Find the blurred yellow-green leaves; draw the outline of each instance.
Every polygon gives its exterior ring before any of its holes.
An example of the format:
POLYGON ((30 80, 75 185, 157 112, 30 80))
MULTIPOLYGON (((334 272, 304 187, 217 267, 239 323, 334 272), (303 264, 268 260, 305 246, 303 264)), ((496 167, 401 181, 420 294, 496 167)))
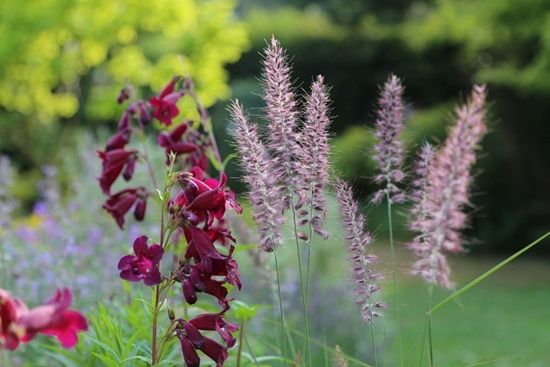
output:
POLYGON ((160 0, 147 2, 134 0, 38 0, 25 4, 18 0, 3 0, 0 4, 0 107, 23 115, 41 123, 50 123, 59 118, 73 117, 85 103, 82 118, 97 120, 115 118, 116 109, 112 102, 116 97, 117 91, 127 80, 137 86, 158 89, 174 74, 193 75, 202 99, 206 105, 212 105, 216 100, 230 96, 224 64, 236 61, 248 43, 244 27, 233 18, 235 2, 231 0, 196 1, 192 0, 160 0))

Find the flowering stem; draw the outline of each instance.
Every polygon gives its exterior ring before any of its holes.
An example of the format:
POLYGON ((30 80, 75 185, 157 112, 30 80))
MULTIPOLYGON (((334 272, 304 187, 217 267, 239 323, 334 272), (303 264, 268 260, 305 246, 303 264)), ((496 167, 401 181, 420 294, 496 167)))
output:
POLYGON ((287 352, 285 337, 286 332, 284 320, 283 311, 281 291, 281 286, 279 266, 278 265, 277 251, 275 248, 274 252, 275 264, 277 283, 277 292, 279 304, 279 312, 281 327, 281 345, 283 353, 284 360, 285 360, 284 364, 286 364, 287 352))
POLYGON ((302 266, 301 255, 299 244, 298 231, 296 220, 296 212, 294 206, 294 197, 291 193, 291 208, 293 217, 294 233, 297 254, 300 279, 300 286, 302 297, 303 310, 304 316, 305 330, 304 351, 304 359, 309 362, 310 367, 311 365, 311 355, 309 351, 309 327, 306 295, 304 285, 304 279, 302 266))
MULTIPOLYGON (((160 285, 156 285, 154 293, 153 308, 152 341, 152 367, 155 367, 158 362, 157 347, 157 333, 158 321, 160 298, 160 285)), ((165 244, 165 229, 164 210, 167 198, 167 188, 165 187, 163 191, 162 202, 161 207, 160 230, 160 245, 164 250, 165 244)))
MULTIPOLYGON (((313 182, 310 186, 310 190, 311 200, 309 212, 308 231, 307 255, 306 274, 306 287, 305 294, 306 302, 305 300, 306 305, 306 309, 309 309, 309 297, 310 275, 311 271, 310 270, 311 264, 310 258, 311 260, 311 249, 313 232, 313 228, 312 224, 314 207, 313 206, 314 189, 313 182)), ((308 343, 308 350, 310 347, 308 343)), ((310 352, 311 354, 311 349, 310 352)))
POLYGON ((157 360, 157 333, 158 315, 158 311, 160 287, 158 284, 155 288, 154 302, 153 314, 152 337, 152 367, 156 366, 158 361, 157 360))
MULTIPOLYGON (((429 351, 429 355, 430 367, 434 367, 433 348, 432 330, 431 325, 431 313, 427 311, 426 315, 427 319, 427 324, 428 339, 429 351)), ((433 300, 433 294, 434 284, 435 283, 431 282, 428 289, 428 310, 431 309, 433 300)))
POLYGON ((374 359, 375 367, 378 367, 378 362, 377 358, 376 345, 375 333, 374 326, 374 322, 372 322, 370 326, 371 332, 371 336, 373 353, 374 359))
MULTIPOLYGON (((399 306, 397 286, 396 275, 397 264, 396 259, 393 236, 392 209, 392 201, 390 197, 389 188, 389 184, 386 190, 387 211, 389 232, 390 247, 392 260, 392 278, 393 292, 394 304, 396 315, 398 327, 399 329, 401 326, 400 313, 399 306)), ((400 363, 401 367, 404 367, 403 354, 402 342, 401 333, 400 329, 397 336, 398 340, 400 355, 400 363)))
POLYGON ((241 358, 243 343, 243 339, 245 327, 245 321, 243 320, 240 327, 239 341, 239 345, 238 349, 237 358, 236 367, 240 367, 241 365, 241 358))

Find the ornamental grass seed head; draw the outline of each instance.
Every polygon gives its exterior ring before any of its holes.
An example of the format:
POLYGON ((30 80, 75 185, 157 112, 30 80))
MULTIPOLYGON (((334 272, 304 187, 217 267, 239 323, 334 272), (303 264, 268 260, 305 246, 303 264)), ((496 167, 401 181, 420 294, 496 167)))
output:
POLYGON ((261 141, 254 124, 250 122, 239 102, 235 101, 230 109, 233 122, 235 126, 234 138, 240 158, 243 171, 243 178, 248 186, 248 193, 254 212, 253 218, 259 229, 260 235, 260 245, 265 251, 272 252, 282 243, 281 227, 284 221, 283 212, 283 203, 280 199, 280 188, 277 177, 272 174, 274 163, 264 145, 261 141))
POLYGON ((329 162, 329 129, 331 120, 329 114, 329 98, 328 89, 324 82, 324 76, 318 75, 316 79, 312 84, 310 94, 306 96, 304 116, 304 124, 301 129, 298 161, 300 172, 300 182, 302 186, 299 191, 300 196, 297 205, 300 225, 305 225, 310 221, 314 231, 326 239, 329 235, 323 227, 326 217, 326 208, 325 191, 328 180, 329 162))
POLYGON ((458 253, 464 251, 460 232, 467 223, 467 216, 464 212, 464 207, 469 204, 469 190, 472 180, 471 169, 476 160, 476 149, 487 129, 485 124, 486 104, 486 88, 482 86, 475 86, 468 101, 456 110, 456 121, 443 145, 431 159, 429 149, 423 149, 418 178, 420 187, 416 187, 413 196, 413 209, 410 227, 420 234, 409 245, 416 255, 416 260, 412 266, 412 273, 419 275, 429 282, 451 289, 453 284, 450 278, 450 269, 445 253, 458 253))
POLYGON ((394 75, 390 76, 382 88, 378 103, 377 117, 375 125, 375 131, 376 143, 374 147, 374 159, 378 166, 378 173, 375 177, 375 182, 384 186, 380 190, 376 192, 373 198, 373 202, 379 204, 387 194, 390 201, 396 203, 405 201, 405 195, 397 185, 404 179, 405 175, 402 168, 404 156, 404 149, 400 134, 404 124, 404 111, 403 94, 404 88, 399 78, 394 75))
POLYGON ((364 321, 368 324, 374 323, 374 317, 380 316, 380 310, 384 308, 384 304, 375 300, 375 293, 379 292, 380 287, 378 284, 382 277, 380 273, 374 271, 372 265, 377 262, 377 257, 371 253, 369 247, 373 240, 371 234, 365 230, 366 217, 359 212, 358 205, 353 196, 352 190, 348 183, 337 178, 334 185, 348 245, 348 256, 351 266, 350 272, 352 279, 355 283, 355 289, 356 301, 361 307, 361 313, 364 321))

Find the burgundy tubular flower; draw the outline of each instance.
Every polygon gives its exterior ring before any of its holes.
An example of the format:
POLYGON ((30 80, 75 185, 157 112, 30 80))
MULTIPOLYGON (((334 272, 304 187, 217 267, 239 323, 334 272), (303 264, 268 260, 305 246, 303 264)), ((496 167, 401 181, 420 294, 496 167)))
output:
POLYGON ((169 165, 169 158, 171 152, 177 155, 191 153, 199 149, 197 145, 191 142, 182 141, 182 138, 188 129, 188 123, 182 123, 173 130, 169 132, 161 132, 157 138, 157 142, 160 146, 164 148, 166 153, 166 164, 169 165))
POLYGON ((121 89, 117 98, 117 102, 118 104, 122 104, 124 102, 129 99, 132 93, 132 87, 128 85, 126 85, 121 89))
POLYGON ((63 347, 68 348, 75 346, 78 341, 77 332, 88 330, 88 325, 86 319, 79 312, 69 309, 72 302, 72 295, 70 289, 65 288, 56 290, 55 294, 46 304, 32 309, 22 316, 17 322, 26 329, 26 333, 22 341, 28 341, 34 338, 37 333, 53 336, 57 338, 63 347))
POLYGON ((205 221, 206 226, 210 227, 215 220, 222 220, 227 206, 239 213, 243 212, 236 200, 235 194, 225 187, 227 180, 225 173, 221 173, 219 181, 212 178, 205 178, 203 170, 198 167, 193 167, 190 172, 186 172, 180 175, 179 180, 183 189, 174 201, 174 204, 184 209, 184 211, 193 213, 196 222, 205 221))
POLYGON ((125 189, 109 197, 109 198, 102 207, 111 214, 121 229, 124 227, 126 213, 134 206, 134 216, 136 220, 141 221, 144 217, 146 209, 146 202, 148 194, 144 187, 139 187, 137 188, 133 188, 125 189))
POLYGON ((130 130, 131 128, 131 113, 130 109, 127 109, 123 114, 119 120, 118 126, 117 129, 119 131, 126 130, 130 130))
POLYGON ((138 102, 137 103, 137 109, 136 114, 137 112, 140 123, 144 126, 147 125, 152 122, 151 109, 151 105, 146 102, 140 101, 138 102))
POLYGON ((122 149, 123 148, 129 143, 131 135, 131 130, 129 129, 124 129, 120 130, 111 137, 108 141, 105 150, 105 152, 107 152, 118 149, 122 149))
POLYGON ((176 104, 180 98, 184 95, 184 91, 174 92, 176 82, 178 82, 180 78, 178 77, 174 77, 158 96, 150 98, 149 101, 152 107, 152 116, 167 126, 171 125, 173 119, 179 114, 179 110, 176 104))
POLYGON ((88 329, 88 325, 86 319, 79 312, 69 309, 72 302, 72 295, 69 289, 58 289, 53 297, 43 305, 29 310, 25 304, 18 299, 11 297, 8 292, 0 289, 0 349, 5 348, 9 350, 15 350, 20 342, 29 342, 39 333, 56 337, 64 348, 70 348, 75 346, 78 341, 78 332, 84 331, 88 329))
MULTIPOLYGON (((99 179, 100 185, 105 194, 109 194, 111 186, 122 172, 125 180, 128 181, 133 175, 137 158, 137 151, 134 150, 128 151, 122 148, 104 151, 98 151, 98 154, 102 161, 102 173, 99 179)), ((115 142, 116 144, 120 144, 119 142, 115 142)))
POLYGON ((176 333, 181 343, 182 351, 185 361, 189 367, 200 365, 200 359, 196 350, 200 350, 216 363, 217 367, 222 366, 228 356, 227 349, 232 347, 236 343, 232 333, 238 330, 238 325, 226 322, 222 314, 202 314, 188 321, 181 319, 179 320, 179 326, 176 333), (212 339, 202 335, 201 331, 214 331, 215 329, 226 345, 220 344, 212 339))
POLYGON ((135 255, 127 255, 121 258, 118 264, 118 268, 120 271, 120 278, 130 281, 142 281, 149 286, 160 284, 162 278, 159 269, 159 264, 164 252, 163 248, 158 244, 154 244, 150 246, 146 245, 148 240, 147 236, 139 236, 134 242, 133 247, 135 255))
POLYGON ((7 291, 0 289, 0 350, 4 349, 14 350, 18 347, 21 340, 25 334, 25 330, 17 324, 18 319, 25 313, 28 311, 27 306, 20 300, 11 296, 7 291))

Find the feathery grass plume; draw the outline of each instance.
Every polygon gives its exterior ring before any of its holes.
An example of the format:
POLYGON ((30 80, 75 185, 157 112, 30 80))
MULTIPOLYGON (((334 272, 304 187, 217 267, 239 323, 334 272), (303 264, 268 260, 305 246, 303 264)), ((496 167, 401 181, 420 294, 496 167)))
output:
POLYGON ((463 251, 460 232, 466 224, 467 216, 462 209, 468 204, 469 187, 472 180, 471 169, 476 159, 476 147, 486 132, 485 116, 486 90, 484 86, 475 86, 467 103, 456 109, 456 123, 451 129, 446 140, 429 165, 426 174, 424 192, 420 195, 424 197, 412 223, 412 227, 421 234, 422 240, 414 242, 408 246, 415 252, 417 259, 412 266, 412 273, 422 276, 427 282, 439 285, 450 289, 453 285, 450 279, 450 269, 446 257, 445 252, 458 253, 463 251))
POLYGON ((404 179, 405 175, 402 169, 404 154, 403 144, 399 136, 404 124, 403 118, 404 104, 402 99, 404 88, 399 79, 394 75, 390 75, 383 87, 378 102, 379 108, 377 112, 377 119, 375 124, 376 130, 375 134, 376 138, 376 143, 374 147, 374 158, 378 166, 379 173, 375 177, 375 182, 379 184, 384 184, 385 187, 376 192, 373 198, 373 202, 379 204, 388 192, 391 200, 395 203, 401 202, 405 200, 405 196, 402 191, 396 184, 401 182, 404 179))
POLYGON ((424 220, 428 215, 426 206, 428 181, 428 172, 432 164, 436 152, 434 147, 429 143, 424 143, 420 149, 417 160, 414 164, 414 177, 411 183, 412 189, 410 195, 410 199, 413 205, 410 209, 410 217, 411 219, 408 225, 410 230, 421 233, 412 242, 422 242, 427 235, 428 234, 422 232, 424 228, 422 226, 424 220))
POLYGON ((299 149, 297 127, 299 116, 298 106, 291 78, 291 67, 288 61, 288 56, 278 40, 273 36, 265 52, 263 62, 263 75, 264 93, 263 97, 266 103, 266 115, 268 122, 268 139, 267 146, 277 163, 273 164, 273 174, 284 186, 283 197, 286 209, 290 203, 290 197, 300 185, 300 175, 297 175, 296 158, 299 149))
POLYGON ((244 172, 244 180, 247 184, 249 189, 249 198, 254 210, 254 220, 260 230, 260 244, 265 251, 272 252, 282 241, 280 228, 284 220, 279 193, 279 187, 275 176, 271 174, 273 162, 270 158, 268 152, 259 138, 255 125, 250 123, 239 102, 235 101, 230 108, 232 119, 235 125, 235 142, 238 149, 244 172))
POLYGON ((365 216, 359 212, 358 205, 353 196, 352 190, 348 183, 342 180, 337 178, 334 185, 341 214, 348 243, 348 258, 351 263, 351 275, 356 285, 355 287, 356 301, 361 307, 362 316, 364 321, 369 324, 374 322, 374 317, 380 316, 379 310, 385 307, 384 303, 374 301, 374 295, 380 288, 377 283, 383 277, 379 273, 374 271, 371 265, 377 261, 377 257, 369 252, 368 248, 373 239, 370 233, 365 230, 365 216))
POLYGON ((328 131, 330 123, 329 110, 329 94, 322 75, 318 75, 316 79, 312 84, 310 94, 306 97, 305 112, 305 122, 300 135, 300 157, 299 157, 303 188, 300 188, 301 200, 297 205, 300 209, 298 213, 300 220, 300 225, 306 225, 310 220, 314 231, 326 239, 329 235, 323 228, 326 216, 325 189, 328 181, 329 157, 329 144, 328 131))
POLYGON ((339 346, 337 344, 333 353, 333 365, 336 367, 348 367, 348 363, 343 354, 339 346))

